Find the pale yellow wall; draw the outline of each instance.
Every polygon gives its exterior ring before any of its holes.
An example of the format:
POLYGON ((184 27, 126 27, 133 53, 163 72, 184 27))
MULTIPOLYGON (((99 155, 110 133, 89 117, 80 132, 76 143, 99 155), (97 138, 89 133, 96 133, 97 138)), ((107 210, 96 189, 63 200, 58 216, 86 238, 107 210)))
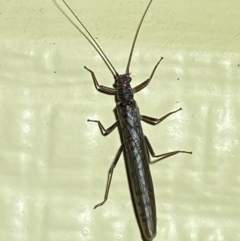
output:
MULTIPOLYGON (((86 122, 87 118, 98 118, 108 128, 114 121, 114 97, 102 95, 95 90, 89 73, 83 69, 84 64, 94 70, 101 84, 111 86, 113 82, 111 75, 89 43, 81 36, 55 5, 54 1, 13 0, 0 2, 0 224, 0 241, 86 241, 141 240, 132 207, 122 157, 115 171, 108 201, 103 207, 93 211, 93 206, 102 200, 109 167, 120 144, 117 130, 104 139, 95 124, 86 122)), ((143 124, 144 130, 157 153, 180 149, 194 151, 192 156, 182 154, 151 166, 157 202, 158 234, 155 240, 168 241, 234 241, 240 239, 240 190, 239 132, 240 102, 240 21, 239 0, 221 1, 204 0, 166 1, 154 0, 141 30, 134 54, 131 69, 134 86, 147 78, 158 59, 163 56, 164 60, 159 67, 149 87, 135 96, 142 114, 159 117, 182 106, 182 111, 155 127, 143 124)), ((70 0, 68 2, 99 42, 119 72, 124 72, 131 43, 138 23, 148 1, 70 0)), ((60 6, 71 16, 59 0, 60 6)))

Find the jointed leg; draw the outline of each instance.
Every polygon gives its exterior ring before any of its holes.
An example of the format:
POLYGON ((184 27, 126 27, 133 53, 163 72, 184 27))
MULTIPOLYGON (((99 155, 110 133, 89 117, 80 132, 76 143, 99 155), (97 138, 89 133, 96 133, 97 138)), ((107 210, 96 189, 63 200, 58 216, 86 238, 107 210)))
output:
POLYGON ((150 82, 158 66, 163 59, 163 58, 162 56, 155 66, 149 78, 137 86, 133 88, 134 92, 135 93, 141 90, 147 86, 150 82))
POLYGON ((92 120, 88 119, 87 121, 89 122, 93 122, 97 123, 102 134, 102 135, 106 136, 112 132, 118 125, 118 121, 117 121, 112 125, 108 128, 106 130, 100 121, 98 120, 92 120))
POLYGON ((112 164, 108 173, 107 183, 104 197, 104 200, 100 203, 94 206, 94 209, 98 207, 103 205, 107 200, 108 199, 108 195, 111 183, 113 172, 116 165, 122 152, 123 148, 123 144, 122 143, 116 155, 112 164))
POLYGON ((96 89, 101 92, 107 94, 111 95, 115 95, 116 91, 114 88, 108 87, 101 85, 99 85, 99 84, 96 77, 94 72, 86 67, 85 65, 84 67, 85 69, 90 72, 94 83, 96 89))
POLYGON ((164 120, 169 116, 183 109, 181 108, 177 109, 179 110, 173 111, 171 112, 158 119, 159 118, 155 118, 144 115, 141 115, 141 120, 149 124, 154 125, 158 124, 164 120))
POLYGON ((152 163, 154 163, 159 161, 161 160, 177 154, 180 153, 192 154, 192 152, 184 151, 179 151, 179 150, 166 153, 161 154, 159 155, 155 155, 154 151, 147 137, 145 135, 145 141, 148 149, 152 157, 157 158, 158 158, 157 160, 149 162, 152 163))

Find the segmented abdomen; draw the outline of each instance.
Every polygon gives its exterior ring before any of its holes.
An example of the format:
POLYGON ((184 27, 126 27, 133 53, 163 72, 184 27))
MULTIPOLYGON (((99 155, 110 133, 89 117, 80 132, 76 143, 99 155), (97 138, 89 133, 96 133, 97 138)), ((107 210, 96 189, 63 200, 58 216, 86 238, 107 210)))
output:
POLYGON ((124 155, 127 173, 133 202, 136 216, 138 220, 142 235, 145 240, 151 240, 155 237, 156 233, 156 212, 154 192, 152 180, 151 175, 149 168, 149 156, 148 151, 146 147, 145 140, 140 121, 141 119, 137 105, 134 100, 130 105, 121 106, 117 106, 119 124, 122 141, 124 145, 124 155))

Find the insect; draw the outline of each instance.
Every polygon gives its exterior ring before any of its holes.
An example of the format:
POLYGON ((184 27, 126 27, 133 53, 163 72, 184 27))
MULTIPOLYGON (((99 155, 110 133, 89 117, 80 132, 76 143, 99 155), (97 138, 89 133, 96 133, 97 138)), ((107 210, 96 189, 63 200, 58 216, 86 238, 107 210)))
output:
POLYGON ((142 16, 133 40, 126 69, 125 74, 119 74, 115 69, 105 54, 91 34, 85 26, 75 14, 66 2, 62 0, 66 6, 71 12, 86 32, 86 34, 73 23, 95 49, 105 63, 107 67, 114 77, 114 82, 113 87, 107 87, 99 84, 94 72, 85 66, 84 68, 91 74, 95 87, 100 92, 110 95, 114 95, 116 100, 116 106, 117 120, 113 125, 106 129, 99 120, 89 120, 87 121, 97 123, 102 134, 105 136, 109 134, 117 127, 119 128, 120 137, 122 142, 120 147, 109 170, 108 175, 104 199, 101 203, 97 204, 94 208, 96 208, 104 204, 107 200, 114 169, 123 151, 126 167, 131 195, 135 212, 143 240, 150 241, 156 236, 156 210, 153 184, 149 166, 151 156, 158 159, 155 162, 180 153, 192 154, 192 152, 184 151, 174 151, 158 155, 156 155, 148 139, 144 134, 142 129, 141 122, 142 121, 152 125, 157 125, 169 116, 181 110, 181 108, 175 111, 169 113, 160 118, 155 118, 144 115, 140 115, 139 109, 135 100, 134 99, 134 94, 147 86, 150 82, 156 70, 163 58, 161 57, 160 59, 154 67, 149 78, 140 84, 133 88, 130 86, 131 79, 129 71, 133 52, 140 29, 145 16, 153 0, 150 0, 142 16))

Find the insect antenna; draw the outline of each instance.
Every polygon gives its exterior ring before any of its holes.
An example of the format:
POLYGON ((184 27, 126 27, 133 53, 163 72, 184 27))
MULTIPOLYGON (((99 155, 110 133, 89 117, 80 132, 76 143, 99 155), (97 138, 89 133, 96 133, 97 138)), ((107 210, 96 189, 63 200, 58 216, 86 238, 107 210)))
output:
POLYGON ((60 9, 63 13, 79 31, 88 41, 94 48, 100 56, 110 71, 114 77, 114 78, 119 75, 110 61, 103 51, 99 45, 88 30, 78 17, 73 11, 67 3, 63 0, 62 0, 63 2, 73 15, 80 24, 84 29, 87 33, 86 35, 69 17, 60 9), (88 37, 87 35, 88 33, 88 37))
POLYGON ((150 1, 141 19, 136 32, 134 38, 131 49, 127 65, 126 70, 126 74, 129 75, 130 75, 129 70, 132 57, 133 52, 137 38, 141 27, 142 23, 149 8, 152 2, 152 0, 150 0, 150 1))

